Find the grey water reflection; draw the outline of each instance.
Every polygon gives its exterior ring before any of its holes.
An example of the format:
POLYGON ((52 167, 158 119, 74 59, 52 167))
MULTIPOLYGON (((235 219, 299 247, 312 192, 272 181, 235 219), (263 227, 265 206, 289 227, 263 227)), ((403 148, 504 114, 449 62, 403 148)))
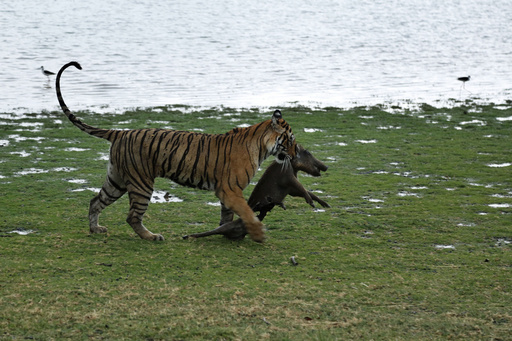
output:
POLYGON ((0 113, 22 107, 37 111, 57 109, 53 76, 50 83, 41 73, 40 65, 54 72, 67 61, 78 60, 84 70, 69 70, 63 78, 63 92, 70 107, 77 110, 93 107, 125 108, 171 104, 187 104, 203 106, 274 106, 294 102, 327 106, 363 105, 406 100, 432 102, 454 99, 477 98, 497 102, 512 98, 512 36, 509 22, 512 15, 512 6, 505 0, 490 1, 476 0, 433 2, 417 0, 396 3, 391 1, 308 0, 214 1, 194 0, 162 1, 158 0, 73 2, 60 0, 44 2, 28 0, 7 2, 0 11, 1 69, 0 113), (464 90, 456 77, 472 75, 464 90))

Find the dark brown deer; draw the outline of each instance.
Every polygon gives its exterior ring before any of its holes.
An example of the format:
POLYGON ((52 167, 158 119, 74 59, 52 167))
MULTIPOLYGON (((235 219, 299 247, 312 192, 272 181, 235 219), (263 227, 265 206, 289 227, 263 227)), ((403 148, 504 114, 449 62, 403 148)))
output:
MULTIPOLYGON (((304 198, 308 204, 315 208, 314 200, 324 207, 330 207, 327 203, 319 198, 314 194, 306 190, 297 178, 297 171, 303 171, 313 176, 321 176, 320 171, 326 171, 328 167, 313 156, 310 152, 297 144, 297 153, 295 157, 290 160, 280 155, 277 156, 285 160, 282 164, 275 161, 268 167, 256 185, 248 201, 249 206, 253 209, 254 212, 259 212, 258 217, 261 222, 276 205, 286 209, 283 203, 283 201, 287 195, 304 198)), ((223 235, 227 238, 233 240, 240 240, 244 238, 247 233, 246 229, 241 219, 233 221, 233 213, 224 207, 222 209, 220 226, 210 231, 188 235, 183 237, 185 239, 192 237, 196 238, 219 234, 223 235)))

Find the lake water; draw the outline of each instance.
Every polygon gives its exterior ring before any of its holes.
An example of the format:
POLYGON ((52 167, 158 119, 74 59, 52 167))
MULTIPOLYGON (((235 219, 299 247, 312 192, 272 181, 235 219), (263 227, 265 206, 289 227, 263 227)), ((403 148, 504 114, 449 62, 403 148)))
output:
POLYGON ((509 0, 410 1, 292 0, 268 1, 187 0, 49 1, 24 0, 3 2, 0 12, 0 85, 0 112, 53 110, 58 109, 53 76, 49 81, 41 74, 40 65, 56 73, 63 64, 73 60, 80 62, 84 70, 68 69, 62 80, 64 97, 72 110, 93 109, 109 110, 172 104, 207 106, 259 107, 282 106, 297 103, 315 106, 348 106, 409 101, 435 104, 446 100, 475 98, 499 103, 512 98, 512 6, 509 0), (456 77, 472 76, 463 90, 456 77))

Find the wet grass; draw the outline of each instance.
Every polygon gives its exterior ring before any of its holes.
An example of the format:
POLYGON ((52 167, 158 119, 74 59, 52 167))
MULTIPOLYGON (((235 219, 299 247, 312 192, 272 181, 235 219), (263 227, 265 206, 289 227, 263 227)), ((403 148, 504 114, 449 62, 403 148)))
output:
MULTIPOLYGON (((266 217, 268 242, 262 246, 248 240, 234 243, 218 236, 195 240, 182 240, 180 236, 216 227, 220 208, 207 204, 217 201, 212 193, 183 188, 160 178, 155 189, 171 193, 184 201, 151 204, 144 222, 151 231, 164 234, 164 243, 142 242, 125 222, 128 204, 125 197, 105 211, 101 221, 110 228, 108 235, 88 235, 87 204, 94 194, 89 188, 100 188, 105 174, 108 143, 80 132, 58 112, 0 115, 0 332, 0 339, 71 339, 278 340, 413 339, 508 340, 512 331, 511 297, 512 237, 511 120, 499 119, 512 116, 510 106, 461 104, 454 107, 438 109, 425 105, 413 109, 384 107, 314 110, 302 107, 282 109, 284 117, 293 126, 297 140, 331 168, 320 178, 301 176, 301 182, 331 204, 330 210, 312 210, 302 199, 286 198, 287 211, 276 208, 266 217), (290 263, 291 255, 300 263, 296 267, 290 263), (21 235, 12 231, 33 232, 21 235)), ((92 126, 125 128, 162 127, 220 133, 241 124, 253 124, 268 118, 272 111, 219 109, 201 110, 188 107, 163 107, 112 115, 83 112, 77 115, 92 126)))

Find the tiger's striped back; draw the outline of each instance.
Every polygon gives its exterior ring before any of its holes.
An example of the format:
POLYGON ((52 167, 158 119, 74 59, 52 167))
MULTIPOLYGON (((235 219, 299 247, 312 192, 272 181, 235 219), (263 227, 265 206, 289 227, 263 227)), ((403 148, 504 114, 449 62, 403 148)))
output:
MULTIPOLYGON (((132 170, 125 173, 130 175, 131 180, 161 177, 167 178, 181 185, 207 190, 216 190, 220 184, 226 184, 231 189, 237 187, 243 190, 249 183, 264 160, 280 151, 279 146, 275 141, 279 140, 279 135, 272 134, 272 121, 269 120, 247 128, 237 128, 225 134, 206 134, 194 132, 159 129, 117 130, 112 130, 105 134, 105 138, 111 142, 111 163, 118 169, 132 170)), ((285 145, 289 139, 286 132, 281 139, 285 145)))

